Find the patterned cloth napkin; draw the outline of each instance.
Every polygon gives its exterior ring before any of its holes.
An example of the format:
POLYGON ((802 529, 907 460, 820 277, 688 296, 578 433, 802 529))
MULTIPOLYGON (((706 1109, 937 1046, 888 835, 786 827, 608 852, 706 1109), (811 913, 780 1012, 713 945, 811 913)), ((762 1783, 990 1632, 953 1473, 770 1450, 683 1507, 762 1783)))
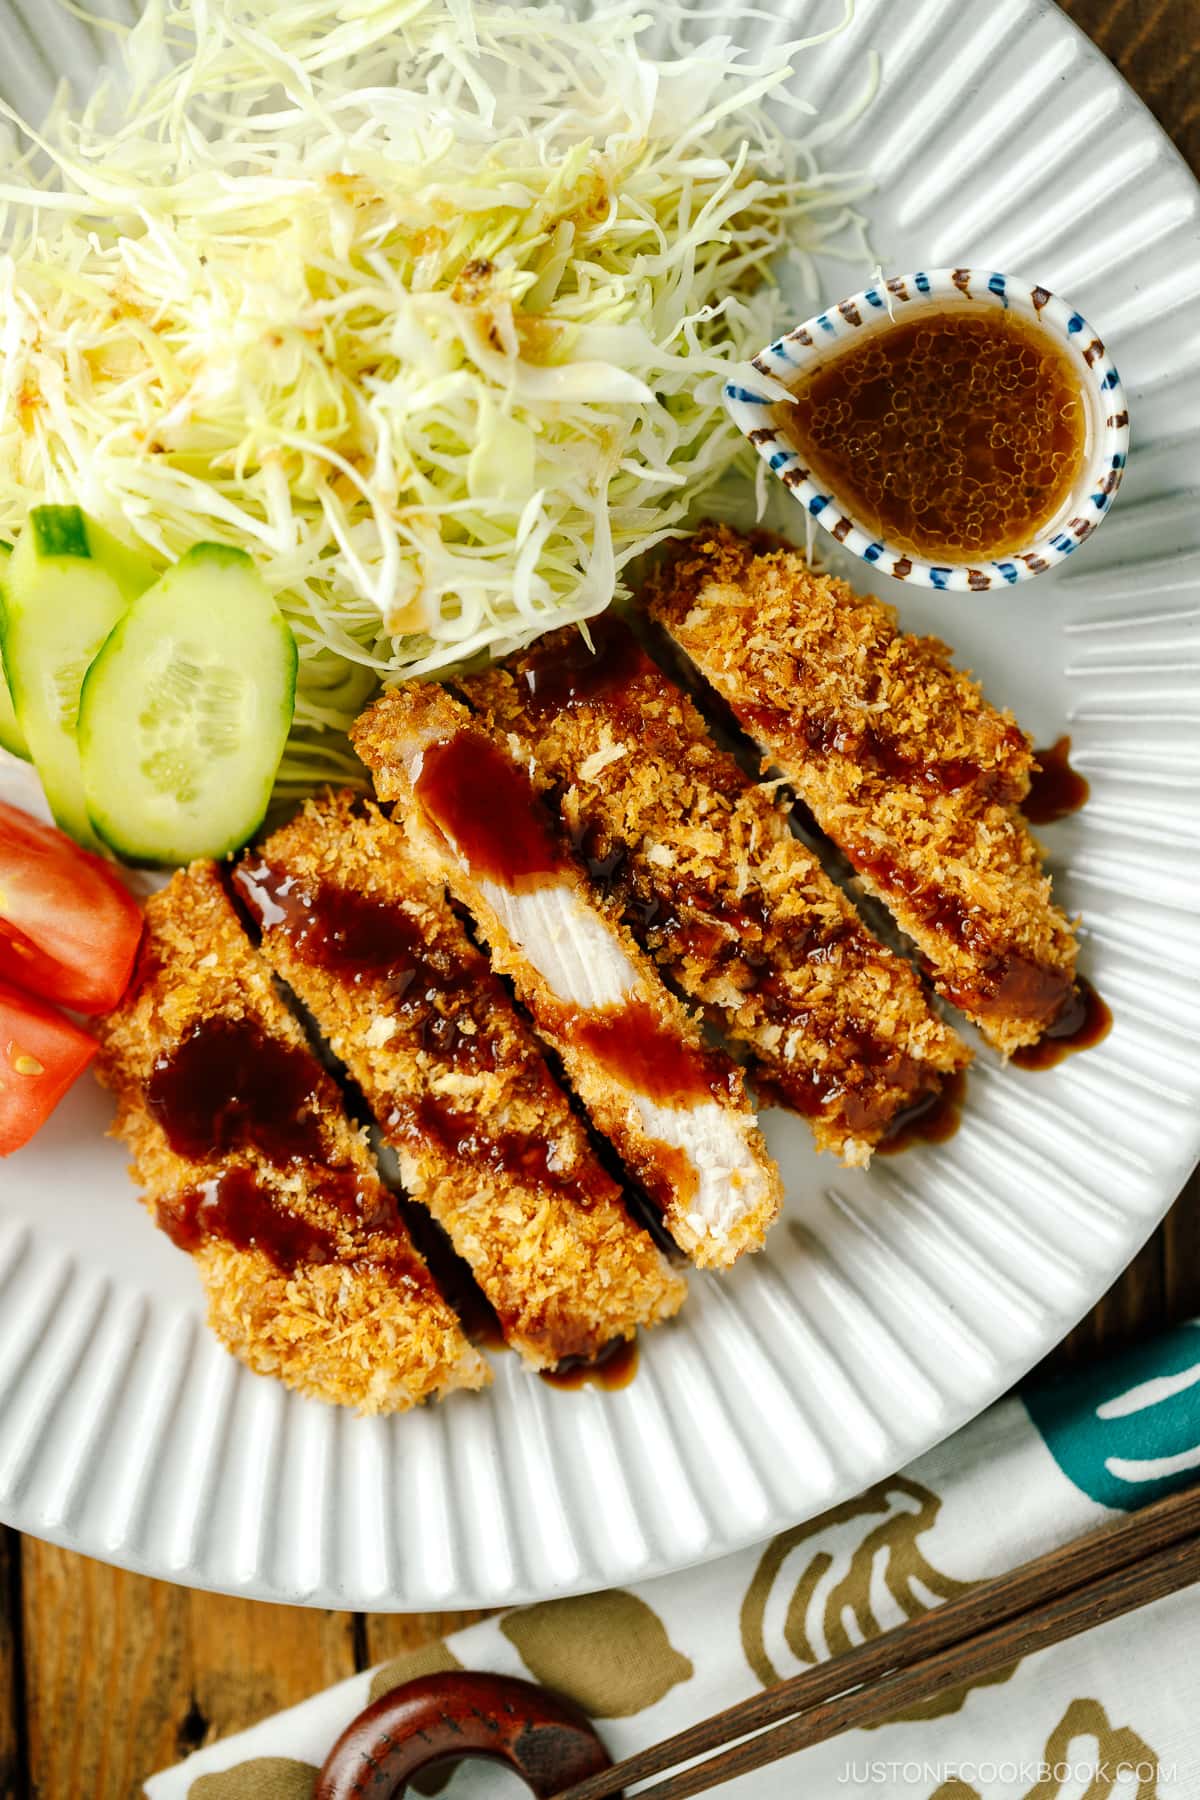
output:
MULTIPOLYGON (((237 1736, 209 1747, 146 1784, 149 1800, 310 1800, 317 1768, 345 1725, 370 1699, 418 1673, 465 1667, 530 1677, 572 1697, 594 1716, 613 1757, 623 1756, 947 1599, 1194 1479, 1200 1468, 1200 1322, 1088 1370, 1006 1399, 901 1474, 754 1550, 636 1588, 550 1601, 510 1611, 342 1684, 237 1736)), ((1200 1588, 1178 1594, 871 1730, 851 1733, 718 1789, 732 1800, 794 1800, 800 1795, 915 1800, 1196 1800, 1200 1786, 1200 1588)), ((507 1800, 528 1791, 496 1765, 474 1763, 429 1786, 452 1800, 507 1800)))

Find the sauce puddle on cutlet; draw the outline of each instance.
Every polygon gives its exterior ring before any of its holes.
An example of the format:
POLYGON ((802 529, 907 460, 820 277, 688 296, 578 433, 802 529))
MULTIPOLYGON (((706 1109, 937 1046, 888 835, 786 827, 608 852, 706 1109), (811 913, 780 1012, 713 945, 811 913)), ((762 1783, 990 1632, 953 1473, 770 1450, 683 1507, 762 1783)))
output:
POLYGON ((565 1173, 554 1167, 555 1140, 533 1132, 491 1131, 476 1114, 463 1112, 450 1103, 428 1094, 413 1102, 406 1100, 397 1105, 385 1122, 390 1141, 400 1143, 409 1133, 440 1145, 448 1154, 468 1167, 511 1176, 525 1185, 587 1205, 609 1189, 599 1168, 565 1173))
POLYGON ((478 978, 478 968, 429 943, 421 926, 403 907, 323 881, 304 882, 258 857, 240 863, 233 876, 235 889, 261 930, 283 932, 297 959, 351 985, 383 984, 394 1007, 422 1018, 421 1035, 424 1047, 449 1059, 468 1059, 476 1064, 487 1062, 490 1042, 484 1033, 461 1031, 454 1015, 478 978))
MULTIPOLYGON (((268 1258, 281 1273, 291 1275, 301 1265, 337 1262, 340 1254, 335 1234, 281 1205, 277 1197, 251 1169, 238 1164, 221 1175, 158 1203, 155 1220, 176 1247, 191 1254, 215 1237, 242 1251, 257 1250, 268 1258)), ((310 1183, 309 1196, 350 1216, 362 1216, 362 1192, 355 1175, 322 1170, 310 1183)))
POLYGON ((453 843, 477 879, 490 880, 515 892, 534 888, 562 873, 566 860, 533 784, 484 733, 467 728, 425 749, 414 791, 429 820, 453 843))
POLYGON ((586 622, 590 645, 580 629, 573 638, 547 651, 535 650, 522 658, 519 675, 524 705, 533 717, 544 717, 568 708, 601 701, 618 705, 633 681, 652 668, 650 660, 626 622, 610 611, 586 622))
MULTIPOLYGON (((850 1135, 873 1141, 880 1151, 895 1132, 948 1104, 957 1075, 947 1076, 899 1050, 865 1028, 845 1036, 846 1048, 854 1051, 853 1061, 806 1068, 771 1067, 752 1063, 756 1091, 762 1104, 777 1104, 808 1119, 819 1118, 831 1102, 838 1104, 850 1135), (886 1128, 887 1134, 881 1141, 878 1134, 886 1128)), ((914 1131, 911 1141, 928 1134, 914 1131)))
POLYGON ((662 1022, 646 1002, 630 1000, 619 1006, 574 1014, 569 1028, 574 1039, 601 1067, 657 1105, 669 1107, 690 1107, 736 1091, 736 1073, 723 1058, 707 1054, 684 1039, 677 1030, 662 1022))
MULTIPOLYGON (((146 1090, 146 1104, 176 1155, 196 1163, 252 1151, 274 1169, 303 1175, 306 1197, 341 1215, 354 1227, 372 1233, 394 1231, 395 1217, 387 1191, 363 1180, 358 1170, 330 1165, 321 1123, 321 1073, 307 1049, 278 1041, 251 1020, 219 1018, 194 1026, 173 1050, 156 1059, 146 1090)), ((259 1249, 285 1274, 302 1264, 338 1260, 336 1233, 292 1211, 253 1168, 239 1164, 162 1202, 156 1211, 160 1225, 177 1246, 190 1252, 216 1236, 240 1249, 259 1249)))
POLYGON ((283 929, 299 958, 355 985, 385 980, 399 999, 409 987, 440 984, 445 977, 430 962, 421 928, 399 907, 327 882, 307 883, 257 856, 243 860, 233 872, 233 887, 261 930, 283 929))
POLYGON ((278 1041, 250 1020, 219 1018, 194 1025, 173 1050, 156 1059, 146 1091, 146 1102, 175 1153, 193 1162, 251 1147, 278 1167, 297 1162, 323 1163, 326 1142, 320 1124, 319 1070, 309 1050, 278 1041))

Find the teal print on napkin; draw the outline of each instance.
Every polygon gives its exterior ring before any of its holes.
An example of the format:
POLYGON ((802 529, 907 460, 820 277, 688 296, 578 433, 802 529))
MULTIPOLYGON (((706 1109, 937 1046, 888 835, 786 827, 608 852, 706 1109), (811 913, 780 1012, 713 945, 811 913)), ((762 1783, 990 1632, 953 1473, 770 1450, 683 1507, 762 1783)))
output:
POLYGON ((1092 1499, 1108 1507, 1132 1510, 1200 1479, 1200 1324, 1187 1324, 1085 1371, 1030 1385, 1021 1395, 1032 1420, 1065 1476, 1092 1499))

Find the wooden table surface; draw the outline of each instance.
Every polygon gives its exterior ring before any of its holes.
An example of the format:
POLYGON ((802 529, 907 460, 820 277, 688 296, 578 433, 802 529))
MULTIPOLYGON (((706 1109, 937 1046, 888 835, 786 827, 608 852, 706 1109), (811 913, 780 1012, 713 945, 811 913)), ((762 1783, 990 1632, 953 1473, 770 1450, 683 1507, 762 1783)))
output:
MULTIPOLYGON (((0 1528, 0 1800, 136 1800, 142 1778, 217 1736, 226 1735, 339 1679, 480 1615, 367 1616, 269 1606, 190 1591, 121 1572, 0 1528)), ((1065 0, 1065 7, 1131 81, 1196 170, 1200 172, 1200 0, 1065 0)), ((1200 1312, 1200 1179, 1196 1175, 1151 1243, 1051 1360, 1065 1362, 1200 1312)))

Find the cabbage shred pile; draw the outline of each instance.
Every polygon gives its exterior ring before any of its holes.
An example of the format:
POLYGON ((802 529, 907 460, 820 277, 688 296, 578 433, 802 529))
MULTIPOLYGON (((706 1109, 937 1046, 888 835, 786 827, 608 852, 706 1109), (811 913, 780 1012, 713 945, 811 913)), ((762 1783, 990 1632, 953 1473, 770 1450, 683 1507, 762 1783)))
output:
POLYGON ((854 180, 817 171, 812 120, 787 91, 799 44, 780 41, 757 60, 707 32, 702 11, 658 4, 650 53, 647 14, 621 2, 592 10, 442 0, 149 0, 136 28, 113 34, 114 64, 82 111, 64 92, 40 130, 14 116, 0 175, 0 536, 13 537, 32 505, 73 501, 165 560, 204 538, 250 551, 293 627, 301 655, 295 726, 280 775, 285 795, 350 770, 342 733, 374 686, 504 653, 551 627, 597 614, 621 591, 621 570, 673 530, 743 454, 719 401, 722 374, 772 336, 778 323, 772 259, 840 244, 859 254, 854 180))

